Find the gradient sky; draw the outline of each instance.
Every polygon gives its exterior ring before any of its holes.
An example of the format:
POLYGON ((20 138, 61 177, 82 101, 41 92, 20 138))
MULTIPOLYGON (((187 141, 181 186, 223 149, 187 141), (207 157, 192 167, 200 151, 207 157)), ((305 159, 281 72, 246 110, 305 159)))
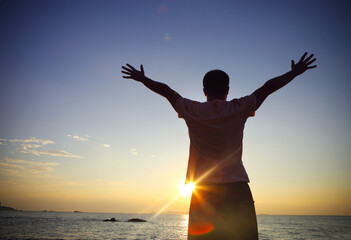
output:
POLYGON ((207 71, 218 68, 227 72, 231 78, 229 98, 239 97, 250 94, 268 80, 290 70, 290 59, 298 60, 305 51, 315 53, 318 67, 307 72, 268 98, 257 112, 255 117, 248 120, 245 131, 243 161, 250 178, 257 213, 274 214, 320 214, 351 215, 351 182, 350 75, 350 5, 345 1, 179 1, 136 1, 30 1, 2 0, 0 5, 0 200, 2 204, 25 210, 40 210, 116 212, 188 211, 189 197, 179 196, 179 184, 185 180, 189 143, 186 125, 177 115, 167 101, 136 82, 122 78, 119 68, 127 62, 135 66, 143 64, 147 76, 167 84, 185 97, 200 101, 206 100, 202 92, 202 78, 207 71))

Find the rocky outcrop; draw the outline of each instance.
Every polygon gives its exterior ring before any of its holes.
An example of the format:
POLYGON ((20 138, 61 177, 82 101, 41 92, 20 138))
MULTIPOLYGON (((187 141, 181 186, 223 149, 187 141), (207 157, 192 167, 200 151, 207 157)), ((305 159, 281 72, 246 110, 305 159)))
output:
POLYGON ((18 210, 11 207, 4 206, 0 206, 0 211, 16 211, 18 210))
POLYGON ((118 222, 119 221, 114 218, 110 218, 112 219, 106 219, 102 221, 118 222))
POLYGON ((137 218, 131 218, 133 219, 129 219, 128 222, 148 222, 146 220, 137 218))
MULTIPOLYGON (((127 222, 146 222, 148 221, 143 219, 137 218, 132 218, 126 221, 127 222)), ((114 218, 110 218, 112 219, 108 219, 102 220, 105 222, 120 222, 114 218)))

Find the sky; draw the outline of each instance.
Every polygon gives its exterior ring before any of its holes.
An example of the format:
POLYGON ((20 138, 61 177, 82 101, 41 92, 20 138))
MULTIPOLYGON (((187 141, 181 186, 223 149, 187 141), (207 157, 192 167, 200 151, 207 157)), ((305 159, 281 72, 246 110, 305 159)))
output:
POLYGON ((190 198, 180 194, 179 186, 185 179, 189 146, 187 127, 167 101, 135 81, 122 78, 121 67, 127 63, 137 67, 143 64, 146 75, 154 80, 164 82, 184 97, 199 101, 207 101, 202 91, 202 79, 206 72, 213 69, 221 69, 230 75, 230 90, 228 99, 249 95, 271 78, 284 74, 290 70, 290 61, 299 59, 305 51, 316 54, 318 68, 307 71, 282 89, 268 97, 253 118, 248 119, 245 129, 243 161, 250 178, 250 185, 258 214, 288 214, 351 215, 351 164, 350 93, 351 89, 349 60, 350 52, 350 5, 345 1, 208 1, 184 0, 64 1, 33 1, 1 0, 0 8, 0 204, 24 210, 42 210, 128 213, 170 212, 187 212, 190 198))

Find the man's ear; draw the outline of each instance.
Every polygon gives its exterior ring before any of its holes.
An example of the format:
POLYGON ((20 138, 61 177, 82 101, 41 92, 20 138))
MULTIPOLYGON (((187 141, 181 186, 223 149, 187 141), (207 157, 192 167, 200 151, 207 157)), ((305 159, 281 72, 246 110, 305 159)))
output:
POLYGON ((228 95, 229 91, 229 86, 228 86, 226 91, 226 95, 228 95))
POLYGON ((203 89, 204 94, 207 98, 207 93, 204 87, 203 89))

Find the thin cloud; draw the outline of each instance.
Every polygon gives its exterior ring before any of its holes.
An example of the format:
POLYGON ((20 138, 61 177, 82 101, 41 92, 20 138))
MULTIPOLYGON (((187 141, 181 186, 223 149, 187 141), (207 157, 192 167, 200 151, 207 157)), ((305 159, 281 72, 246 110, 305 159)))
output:
POLYGON ((21 165, 15 164, 13 164, 5 162, 0 162, 0 166, 3 167, 14 168, 23 169, 26 167, 21 165))
POLYGON ((20 148, 23 150, 26 150, 30 148, 39 148, 43 146, 44 145, 50 144, 54 144, 55 143, 51 140, 38 138, 34 137, 29 137, 31 138, 19 139, 5 139, 1 138, 0 140, 0 144, 9 143, 16 144, 20 144, 20 148))
POLYGON ((0 161, 0 165, 2 168, 0 172, 2 174, 12 176, 16 176, 26 174, 41 176, 49 176, 48 173, 50 173, 55 169, 51 166, 58 166, 59 164, 55 162, 30 161, 20 159, 4 158, 4 161, 0 161))
POLYGON ((109 148, 111 146, 108 144, 104 144, 102 145, 106 148, 109 148))
POLYGON ((17 176, 15 177, 21 176, 21 175, 20 171, 16 169, 0 168, 0 174, 10 176, 17 176))
MULTIPOLYGON (((32 175, 40 175, 49 173, 53 172, 54 169, 52 167, 40 166, 35 166, 37 167, 33 167, 26 169, 26 172, 32 175)), ((48 176, 50 175, 45 175, 48 176)))
POLYGON ((88 141, 89 140, 88 137, 90 136, 86 135, 84 136, 86 137, 81 137, 77 135, 75 135, 67 134, 66 136, 70 137, 78 141, 88 141))
POLYGON ((36 144, 31 144, 23 143, 22 145, 21 143, 21 147, 23 150, 27 150, 29 148, 38 148, 42 147, 42 145, 36 144))
POLYGON ((0 139, 0 142, 4 142, 19 143, 34 143, 43 145, 50 144, 54 144, 54 142, 50 140, 46 139, 44 139, 33 137, 28 137, 30 138, 22 139, 0 139))
POLYGON ((70 153, 67 152, 63 150, 30 150, 28 151, 23 151, 21 152, 27 153, 31 153, 38 156, 45 155, 47 155, 61 157, 79 158, 84 158, 81 156, 70 153))
MULTIPOLYGON (((81 156, 77 155, 70 153, 69 153, 63 150, 51 150, 39 149, 41 148, 45 145, 50 144, 54 144, 54 142, 50 140, 33 137, 29 137, 31 138, 19 139, 8 139, 0 138, 0 143, 8 142, 9 143, 15 144, 19 144, 22 153, 29 153, 33 154, 37 156, 46 155, 61 157, 80 158, 84 158, 81 156)), ((81 142, 82 140, 80 137, 76 136, 71 136, 75 138, 73 139, 79 139, 81 142)), ((19 150, 18 148, 15 149, 19 150)))
POLYGON ((19 159, 8 158, 4 158, 5 161, 9 163, 19 164, 23 164, 39 166, 57 166, 60 164, 56 162, 52 162, 36 161, 31 161, 19 159))
POLYGON ((131 154, 136 156, 137 154, 138 156, 138 153, 136 149, 134 148, 130 148, 130 150, 129 150, 131 154))

